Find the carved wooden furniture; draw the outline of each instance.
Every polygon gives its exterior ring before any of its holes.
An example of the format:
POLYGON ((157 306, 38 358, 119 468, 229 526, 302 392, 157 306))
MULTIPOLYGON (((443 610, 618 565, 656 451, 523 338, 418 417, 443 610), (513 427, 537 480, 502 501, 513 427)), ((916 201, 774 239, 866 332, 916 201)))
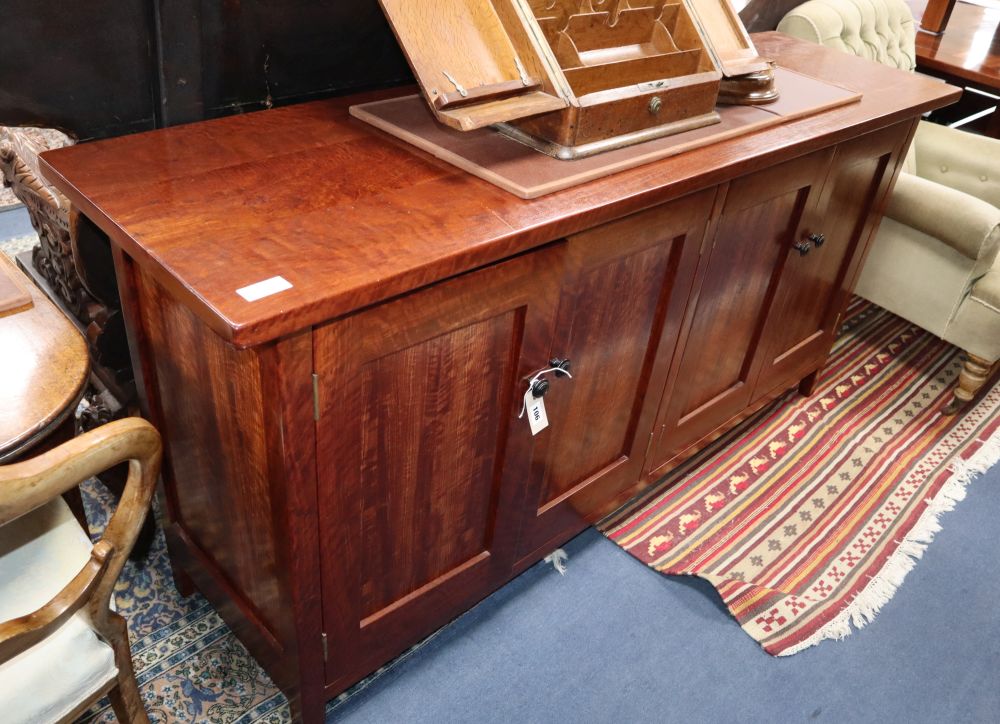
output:
POLYGON ((181 590, 196 584, 285 691, 302 721, 321 722, 325 701, 464 610, 649 484, 676 461, 790 386, 809 387, 830 349, 841 315, 919 115, 954 100, 957 89, 772 33, 754 37, 758 49, 789 67, 856 82, 862 102, 696 150, 527 202, 384 136, 346 113, 360 98, 323 101, 44 153, 45 175, 110 236, 147 411, 165 435, 168 452, 165 476, 169 547, 181 590), (532 376, 558 358, 570 360, 572 377, 545 374, 549 427, 534 435, 519 413, 532 376), (271 185, 275 167, 296 169, 271 185))
POLYGON ((759 56, 728 0, 441 0, 431 4, 392 0, 380 1, 436 118, 449 127, 466 131, 496 124, 503 133, 558 158, 575 158, 719 122, 715 107, 723 82, 725 101, 738 103, 763 104, 776 98, 770 63, 759 56))
POLYGON ((66 197, 44 180, 38 170, 38 155, 43 151, 72 144, 71 138, 51 129, 40 129, 0 127, 0 175, 26 208, 40 241, 28 258, 22 256, 19 261, 27 270, 37 274, 36 280, 48 289, 53 297, 79 324, 86 334, 93 371, 122 406, 134 401, 134 385, 109 248, 105 238, 86 219, 77 214, 66 197))
POLYGON ((161 440, 150 424, 137 418, 113 422, 31 460, 0 468, 0 705, 5 721, 29 724, 72 721, 102 696, 109 695, 119 722, 148 722, 134 678, 125 621, 110 608, 112 591, 149 508, 160 465, 161 440), (100 539, 95 545, 72 517, 60 495, 99 472, 129 460, 130 472, 124 496, 100 539))

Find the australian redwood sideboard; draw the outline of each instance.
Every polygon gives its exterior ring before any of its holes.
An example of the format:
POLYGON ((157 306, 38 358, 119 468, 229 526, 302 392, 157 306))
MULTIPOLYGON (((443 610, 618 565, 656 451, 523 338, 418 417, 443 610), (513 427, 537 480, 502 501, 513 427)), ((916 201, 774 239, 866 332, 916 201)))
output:
POLYGON ((800 385, 806 393, 831 348, 841 315, 920 115, 955 100, 959 91, 941 83, 769 33, 754 37, 760 52, 789 68, 862 91, 862 102, 721 142, 527 202, 349 118, 347 108, 359 98, 322 101, 76 146, 43 154, 43 173, 110 238, 145 411, 165 436, 164 484, 169 548, 179 588, 201 590, 288 695, 298 718, 321 722, 325 701, 461 613, 584 528, 659 479, 670 466, 784 390, 800 385), (554 360, 569 360, 571 376, 548 373, 544 398, 549 426, 534 436, 519 415, 530 378, 554 360))

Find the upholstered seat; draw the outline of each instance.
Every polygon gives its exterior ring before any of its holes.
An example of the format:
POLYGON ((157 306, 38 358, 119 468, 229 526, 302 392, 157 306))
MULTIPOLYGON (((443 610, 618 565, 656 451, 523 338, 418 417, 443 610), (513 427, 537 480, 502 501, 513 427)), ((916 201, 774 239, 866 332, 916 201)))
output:
POLYGON ((897 68, 909 70, 915 67, 915 23, 906 2, 884 2, 880 0, 812 0, 788 13, 778 26, 778 31, 897 68))
MULTIPOLYGON (((857 293, 961 348, 968 355, 950 411, 973 398, 1000 360, 1000 306, 997 302, 1000 285, 1000 141, 921 121, 857 286, 857 293)), ((905 0, 811 0, 790 11, 777 26, 779 31, 909 71, 915 70, 915 24, 905 0)))
MULTIPOLYGON (((3 721, 11 724, 59 721, 74 712, 79 702, 89 700, 112 686, 118 673, 112 647, 97 636, 87 621, 85 612, 79 612, 63 624, 56 632, 0 666, 0 710, 3 721)), ((0 621, 18 618, 39 609, 58 594, 88 562, 93 546, 61 497, 0 528, 0 621)))

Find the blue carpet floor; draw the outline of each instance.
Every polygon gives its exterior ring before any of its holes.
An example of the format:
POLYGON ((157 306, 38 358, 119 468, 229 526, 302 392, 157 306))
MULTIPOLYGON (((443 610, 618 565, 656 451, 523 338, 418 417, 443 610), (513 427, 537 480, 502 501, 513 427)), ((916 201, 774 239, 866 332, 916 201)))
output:
POLYGON ((24 207, 18 207, 0 212, 0 241, 4 241, 9 239, 34 233, 27 211, 24 207))
POLYGON ((328 712, 328 721, 348 724, 400 722, 577 722, 839 722, 917 723, 1000 722, 1000 469, 999 465, 970 484, 967 499, 940 519, 943 528, 918 565, 873 623, 842 641, 828 641, 789 658, 773 659, 739 629, 712 588, 696 579, 666 578, 645 567, 594 530, 587 531, 565 547, 570 557, 565 577, 548 565, 537 565, 444 630, 359 693, 328 712))

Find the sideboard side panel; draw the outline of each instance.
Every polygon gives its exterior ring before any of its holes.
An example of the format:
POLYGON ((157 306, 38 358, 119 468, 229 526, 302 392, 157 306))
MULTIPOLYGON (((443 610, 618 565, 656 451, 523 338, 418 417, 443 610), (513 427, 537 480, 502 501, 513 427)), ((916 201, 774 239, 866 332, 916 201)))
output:
POLYGON ((136 275, 138 316, 154 375, 159 419, 155 421, 164 437, 168 461, 165 487, 173 503, 172 520, 167 532, 172 554, 179 556, 182 566, 211 600, 212 596, 193 568, 210 575, 212 588, 217 586, 230 601, 212 600, 230 623, 244 629, 246 621, 259 630, 250 636, 262 640, 270 657, 283 650, 281 626, 286 616, 279 577, 268 475, 268 448, 265 433, 265 400, 262 393, 261 360, 256 350, 239 350, 226 343, 147 275, 136 275), (226 609, 234 605, 240 610, 227 616, 226 609))

